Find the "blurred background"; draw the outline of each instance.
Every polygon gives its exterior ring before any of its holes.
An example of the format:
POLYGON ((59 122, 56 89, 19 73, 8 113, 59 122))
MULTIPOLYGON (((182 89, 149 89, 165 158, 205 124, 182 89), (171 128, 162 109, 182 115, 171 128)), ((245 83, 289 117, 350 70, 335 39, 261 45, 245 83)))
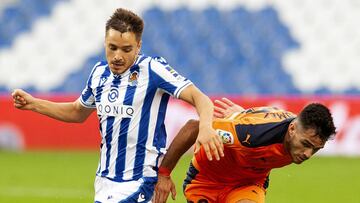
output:
MULTIPOLYGON (((145 23, 141 53, 152 56, 163 56, 175 70, 195 83, 199 88, 213 99, 227 97, 245 107, 270 105, 280 107, 297 113, 309 102, 322 102, 332 110, 338 133, 314 159, 300 166, 292 166, 274 171, 267 198, 268 202, 360 202, 360 196, 356 189, 360 188, 360 157, 360 26, 360 0, 286 0, 195 0, 133 0, 129 1, 107 0, 1 0, 0 5, 0 178, 0 202, 91 202, 93 195, 92 184, 98 158, 96 153, 101 142, 95 113, 85 124, 70 124, 62 123, 34 113, 17 110, 13 107, 10 95, 13 88, 22 88, 41 98, 57 101, 73 101, 78 98, 95 63, 105 59, 103 47, 106 21, 116 8, 125 7, 143 16, 145 23)), ((169 141, 189 118, 196 118, 196 111, 184 103, 171 99, 166 119, 169 141)), ((175 202, 184 202, 181 186, 191 155, 186 155, 174 173, 177 182, 178 198, 175 202)))

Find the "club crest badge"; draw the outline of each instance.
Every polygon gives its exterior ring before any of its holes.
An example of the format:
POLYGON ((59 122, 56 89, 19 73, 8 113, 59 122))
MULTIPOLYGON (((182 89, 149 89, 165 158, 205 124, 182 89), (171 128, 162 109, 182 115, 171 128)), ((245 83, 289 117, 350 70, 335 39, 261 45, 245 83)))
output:
POLYGON ((137 71, 135 71, 131 73, 129 77, 129 78, 128 82, 129 80, 129 85, 132 86, 136 86, 138 83, 138 75, 139 75, 137 71))

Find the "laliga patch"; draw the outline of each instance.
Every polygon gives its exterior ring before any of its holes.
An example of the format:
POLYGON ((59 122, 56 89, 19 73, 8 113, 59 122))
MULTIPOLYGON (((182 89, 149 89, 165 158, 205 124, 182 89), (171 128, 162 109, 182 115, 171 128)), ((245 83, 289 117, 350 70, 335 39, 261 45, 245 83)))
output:
POLYGON ((175 78, 179 76, 179 75, 172 67, 168 66, 164 67, 166 68, 166 70, 170 72, 175 78))
POLYGON ((219 135, 222 140, 223 144, 232 144, 234 143, 234 139, 232 133, 230 132, 219 129, 216 130, 216 131, 218 135, 219 135))
POLYGON ((165 69, 171 73, 177 80, 184 80, 184 78, 179 74, 171 67, 170 66, 166 66, 165 69))

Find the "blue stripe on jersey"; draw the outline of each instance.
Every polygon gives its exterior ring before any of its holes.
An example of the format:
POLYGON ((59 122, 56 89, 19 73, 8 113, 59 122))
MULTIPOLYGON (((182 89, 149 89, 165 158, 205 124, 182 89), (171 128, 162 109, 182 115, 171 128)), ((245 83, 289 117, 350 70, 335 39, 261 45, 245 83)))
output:
MULTIPOLYGON (((115 178, 118 180, 122 180, 123 176, 123 172, 125 168, 126 150, 127 142, 128 130, 131 119, 132 118, 123 118, 121 121, 118 142, 118 152, 116 160, 115 171, 115 178)), ((134 86, 128 85, 127 88, 124 99, 123 104, 131 106, 132 105, 136 89, 136 86, 134 86)), ((139 67, 140 66, 136 65, 130 68, 130 76, 133 72, 137 71, 139 74, 139 67)))
POLYGON ((106 153, 106 163, 105 170, 100 175, 104 177, 107 176, 109 172, 109 167, 110 157, 111 145, 113 129, 113 125, 115 118, 116 117, 110 116, 107 119, 106 132, 105 137, 107 150, 106 153))
POLYGON ((104 85, 104 81, 106 81, 108 77, 111 73, 109 67, 107 66, 102 74, 99 81, 99 84, 96 88, 96 92, 95 99, 96 102, 100 102, 103 89, 104 85))
POLYGON ((161 99, 158 115, 156 124, 155 133, 156 136, 154 137, 153 146, 154 146, 158 149, 163 148, 166 146, 166 130, 164 122, 167 108, 167 106, 170 96, 169 94, 163 94, 162 98, 161 99))
POLYGON ((170 96, 169 94, 163 94, 161 100, 158 114, 155 131, 155 134, 153 142, 153 146, 154 146, 158 149, 159 153, 159 154, 156 160, 156 166, 158 166, 158 160, 160 156, 162 153, 160 152, 160 148, 165 148, 166 146, 166 141, 167 135, 165 126, 164 122, 166 113, 167 106, 170 96))

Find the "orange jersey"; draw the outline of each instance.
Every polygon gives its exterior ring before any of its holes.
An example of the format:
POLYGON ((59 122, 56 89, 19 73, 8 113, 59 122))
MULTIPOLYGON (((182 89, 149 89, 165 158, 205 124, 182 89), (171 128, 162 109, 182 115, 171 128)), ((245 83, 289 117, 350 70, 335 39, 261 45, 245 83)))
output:
POLYGON ((265 107, 257 107, 242 112, 236 113, 227 118, 214 120, 213 125, 214 128, 222 139, 224 144, 224 152, 225 156, 218 161, 209 161, 203 149, 193 157, 192 164, 195 169, 190 169, 185 184, 190 183, 194 177, 197 181, 211 183, 217 183, 229 186, 260 185, 265 188, 267 187, 267 178, 271 169, 281 167, 292 163, 291 155, 284 149, 283 141, 289 125, 292 120, 296 117, 293 113, 275 108, 265 107))

